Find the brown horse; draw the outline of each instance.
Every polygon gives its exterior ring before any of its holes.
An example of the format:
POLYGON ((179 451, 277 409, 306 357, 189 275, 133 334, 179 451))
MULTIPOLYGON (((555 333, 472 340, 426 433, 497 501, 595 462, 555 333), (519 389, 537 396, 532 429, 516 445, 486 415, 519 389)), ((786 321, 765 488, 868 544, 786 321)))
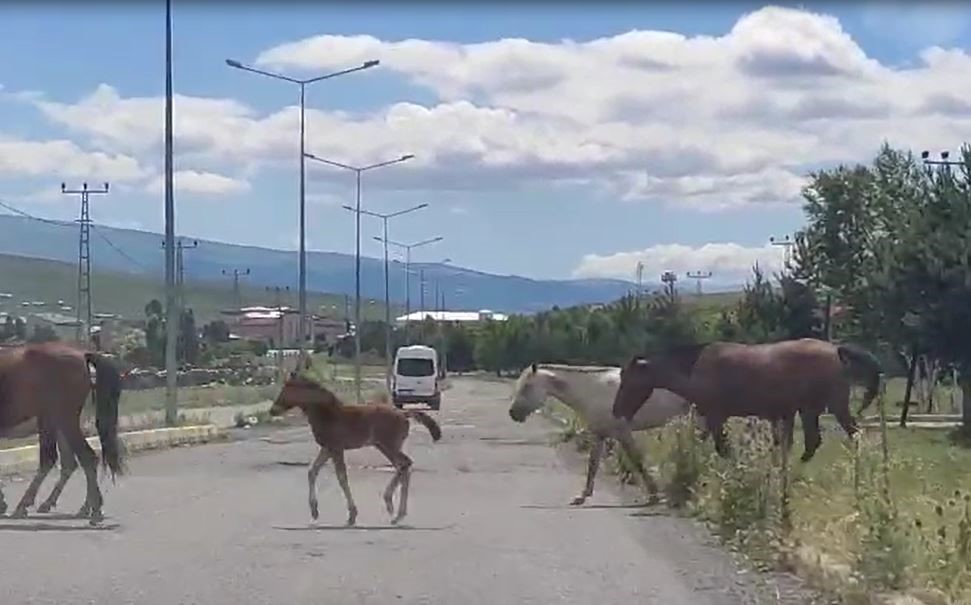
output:
MULTIPOLYGON (((99 354, 81 350, 67 343, 51 342, 21 346, 0 351, 0 434, 21 431, 35 420, 39 439, 40 462, 38 470, 13 513, 13 517, 23 517, 34 503, 39 487, 57 461, 59 448, 62 456, 62 475, 50 496, 42 506, 42 512, 54 506, 66 482, 79 462, 84 470, 87 482, 86 500, 77 516, 90 518, 92 525, 103 520, 103 499, 97 481, 97 455, 87 442, 81 428, 80 415, 91 389, 91 367, 95 372, 95 387, 96 427, 102 450, 102 463, 111 470, 112 477, 123 472, 122 455, 117 435, 118 407, 121 390, 121 375, 110 359, 99 354)), ((0 492, 0 515, 7 509, 0 492)))
POLYGON ((693 403, 703 416, 720 455, 727 456, 728 452, 723 426, 728 417, 754 416, 770 420, 785 442, 785 447, 791 447, 794 417, 798 411, 802 420, 805 442, 804 462, 810 460, 821 443, 819 416, 828 409, 850 437, 856 433, 857 426, 849 411, 850 377, 864 379, 867 389, 861 411, 867 407, 878 392, 881 374, 880 362, 871 353, 852 344, 838 345, 815 339, 800 339, 767 344, 752 345, 722 342, 675 348, 650 358, 634 357, 622 371, 620 385, 613 404, 613 415, 630 419, 657 387, 675 392, 693 403))
POLYGON ((395 468, 396 472, 382 495, 389 515, 393 515, 391 523, 396 524, 407 514, 407 502, 412 460, 401 451, 410 429, 409 418, 417 420, 428 429, 434 442, 441 438, 440 426, 430 416, 421 411, 409 410, 405 411, 386 405, 346 405, 333 393, 318 383, 292 372, 270 409, 271 416, 278 416, 297 406, 305 413, 316 441, 321 447, 308 472, 310 513, 315 521, 318 517, 318 505, 316 493, 316 480, 319 472, 328 459, 333 459, 336 474, 348 506, 348 525, 354 525, 358 512, 350 491, 343 451, 357 449, 370 445, 379 450, 395 468), (399 511, 394 515, 393 504, 393 492, 400 483, 399 511))

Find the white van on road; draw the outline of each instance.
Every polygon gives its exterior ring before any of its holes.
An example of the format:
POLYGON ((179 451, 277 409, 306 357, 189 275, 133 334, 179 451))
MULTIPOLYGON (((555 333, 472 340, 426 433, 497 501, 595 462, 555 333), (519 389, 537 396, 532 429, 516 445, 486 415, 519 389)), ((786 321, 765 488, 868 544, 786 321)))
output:
POLYGON ((434 348, 422 345, 401 346, 397 351, 395 357, 392 390, 392 399, 395 406, 401 407, 406 403, 425 403, 433 410, 439 410, 441 397, 439 379, 438 355, 434 348))

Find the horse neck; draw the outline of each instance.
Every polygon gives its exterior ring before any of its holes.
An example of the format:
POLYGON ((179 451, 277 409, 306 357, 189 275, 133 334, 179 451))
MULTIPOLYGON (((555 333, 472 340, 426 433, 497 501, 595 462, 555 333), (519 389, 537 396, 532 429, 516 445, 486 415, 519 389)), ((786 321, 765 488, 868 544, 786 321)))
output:
POLYGON ((303 405, 304 410, 308 417, 322 421, 331 421, 340 415, 341 407, 338 402, 329 400, 331 396, 323 393, 320 399, 311 403, 303 405))
POLYGON ((673 371, 665 380, 657 382, 656 388, 662 388, 679 396, 688 401, 697 403, 697 398, 699 391, 697 381, 693 380, 690 376, 678 371, 673 371))
POLYGON ((609 384, 601 381, 602 377, 601 373, 585 372, 571 372, 567 370, 554 372, 566 388, 561 388, 555 380, 548 380, 548 393, 575 411, 589 421, 610 414, 614 394, 616 390, 616 385, 611 389, 609 384))

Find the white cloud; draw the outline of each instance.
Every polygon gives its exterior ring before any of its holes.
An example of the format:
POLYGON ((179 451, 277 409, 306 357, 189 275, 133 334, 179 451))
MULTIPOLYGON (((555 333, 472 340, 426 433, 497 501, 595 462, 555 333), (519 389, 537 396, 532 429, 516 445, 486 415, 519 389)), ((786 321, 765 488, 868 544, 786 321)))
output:
MULTIPOLYGON (((438 96, 429 106, 399 101, 365 113, 308 110, 308 149, 318 155, 354 165, 381 161, 405 152, 417 155, 413 161, 368 176, 369 187, 500 190, 531 183, 594 187, 630 201, 662 202, 715 210, 796 201, 806 169, 830 163, 865 160, 885 141, 912 149, 954 147, 971 136, 971 81, 963 77, 971 68, 971 56, 959 49, 925 49, 914 67, 892 68, 870 58, 833 17, 801 10, 767 7, 745 15, 723 36, 691 36, 659 31, 633 31, 586 41, 537 42, 509 38, 468 45, 436 40, 383 40, 370 36, 317 36, 266 49, 256 59, 257 64, 278 69, 324 71, 344 68, 371 59, 381 59, 381 67, 353 77, 370 78, 389 70, 438 96)), ((206 167, 243 166, 248 179, 265 165, 292 166, 299 114, 293 106, 264 115, 238 100, 177 95, 175 118, 176 149, 181 158, 206 167)), ((27 96, 50 119, 88 137, 106 153, 155 155, 161 145, 163 100, 159 97, 126 97, 104 84, 75 103, 27 96)), ((311 177, 330 180, 341 178, 325 167, 312 166, 311 177)))
POLYGON ((145 177, 145 171, 134 158, 117 153, 91 152, 83 149, 73 142, 68 140, 33 141, 0 137, 0 175, 42 176, 54 179, 83 179, 93 183, 107 181, 130 181, 145 177))
POLYGON ((585 255, 573 273, 576 278, 600 277, 633 280, 638 262, 644 263, 644 279, 646 283, 657 280, 664 271, 674 271, 681 280, 686 280, 685 274, 690 271, 712 271, 712 283, 729 284, 739 284, 748 281, 755 263, 769 275, 782 268, 782 254, 779 248, 770 244, 760 247, 748 247, 733 243, 709 243, 699 247, 693 247, 680 244, 661 244, 637 251, 621 252, 604 256, 593 254, 585 255))
MULTIPOLYGON (((250 184, 246 181, 241 180, 210 172, 202 172, 191 170, 183 170, 173 172, 173 181, 176 192, 213 196, 221 196, 241 193, 250 190, 250 184)), ((157 176, 144 187, 146 192, 155 194, 164 192, 164 176, 157 176)))

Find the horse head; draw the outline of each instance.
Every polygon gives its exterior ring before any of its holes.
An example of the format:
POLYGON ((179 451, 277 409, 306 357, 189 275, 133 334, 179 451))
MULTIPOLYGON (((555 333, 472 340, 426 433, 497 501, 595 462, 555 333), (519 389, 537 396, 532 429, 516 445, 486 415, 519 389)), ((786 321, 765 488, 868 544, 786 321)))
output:
POLYGON ((294 407, 304 409, 311 404, 339 404, 335 395, 326 388, 315 381, 293 370, 289 375, 269 411, 271 416, 281 416, 294 407))
POLYGON ((615 417, 631 420, 659 385, 657 362, 642 356, 635 356, 622 368, 620 383, 613 402, 612 412, 615 417))
POLYGON ((539 368, 534 362, 530 367, 523 370, 516 382, 509 412, 510 417, 517 422, 524 422, 528 416, 543 406, 548 395, 550 374, 545 370, 539 368))

